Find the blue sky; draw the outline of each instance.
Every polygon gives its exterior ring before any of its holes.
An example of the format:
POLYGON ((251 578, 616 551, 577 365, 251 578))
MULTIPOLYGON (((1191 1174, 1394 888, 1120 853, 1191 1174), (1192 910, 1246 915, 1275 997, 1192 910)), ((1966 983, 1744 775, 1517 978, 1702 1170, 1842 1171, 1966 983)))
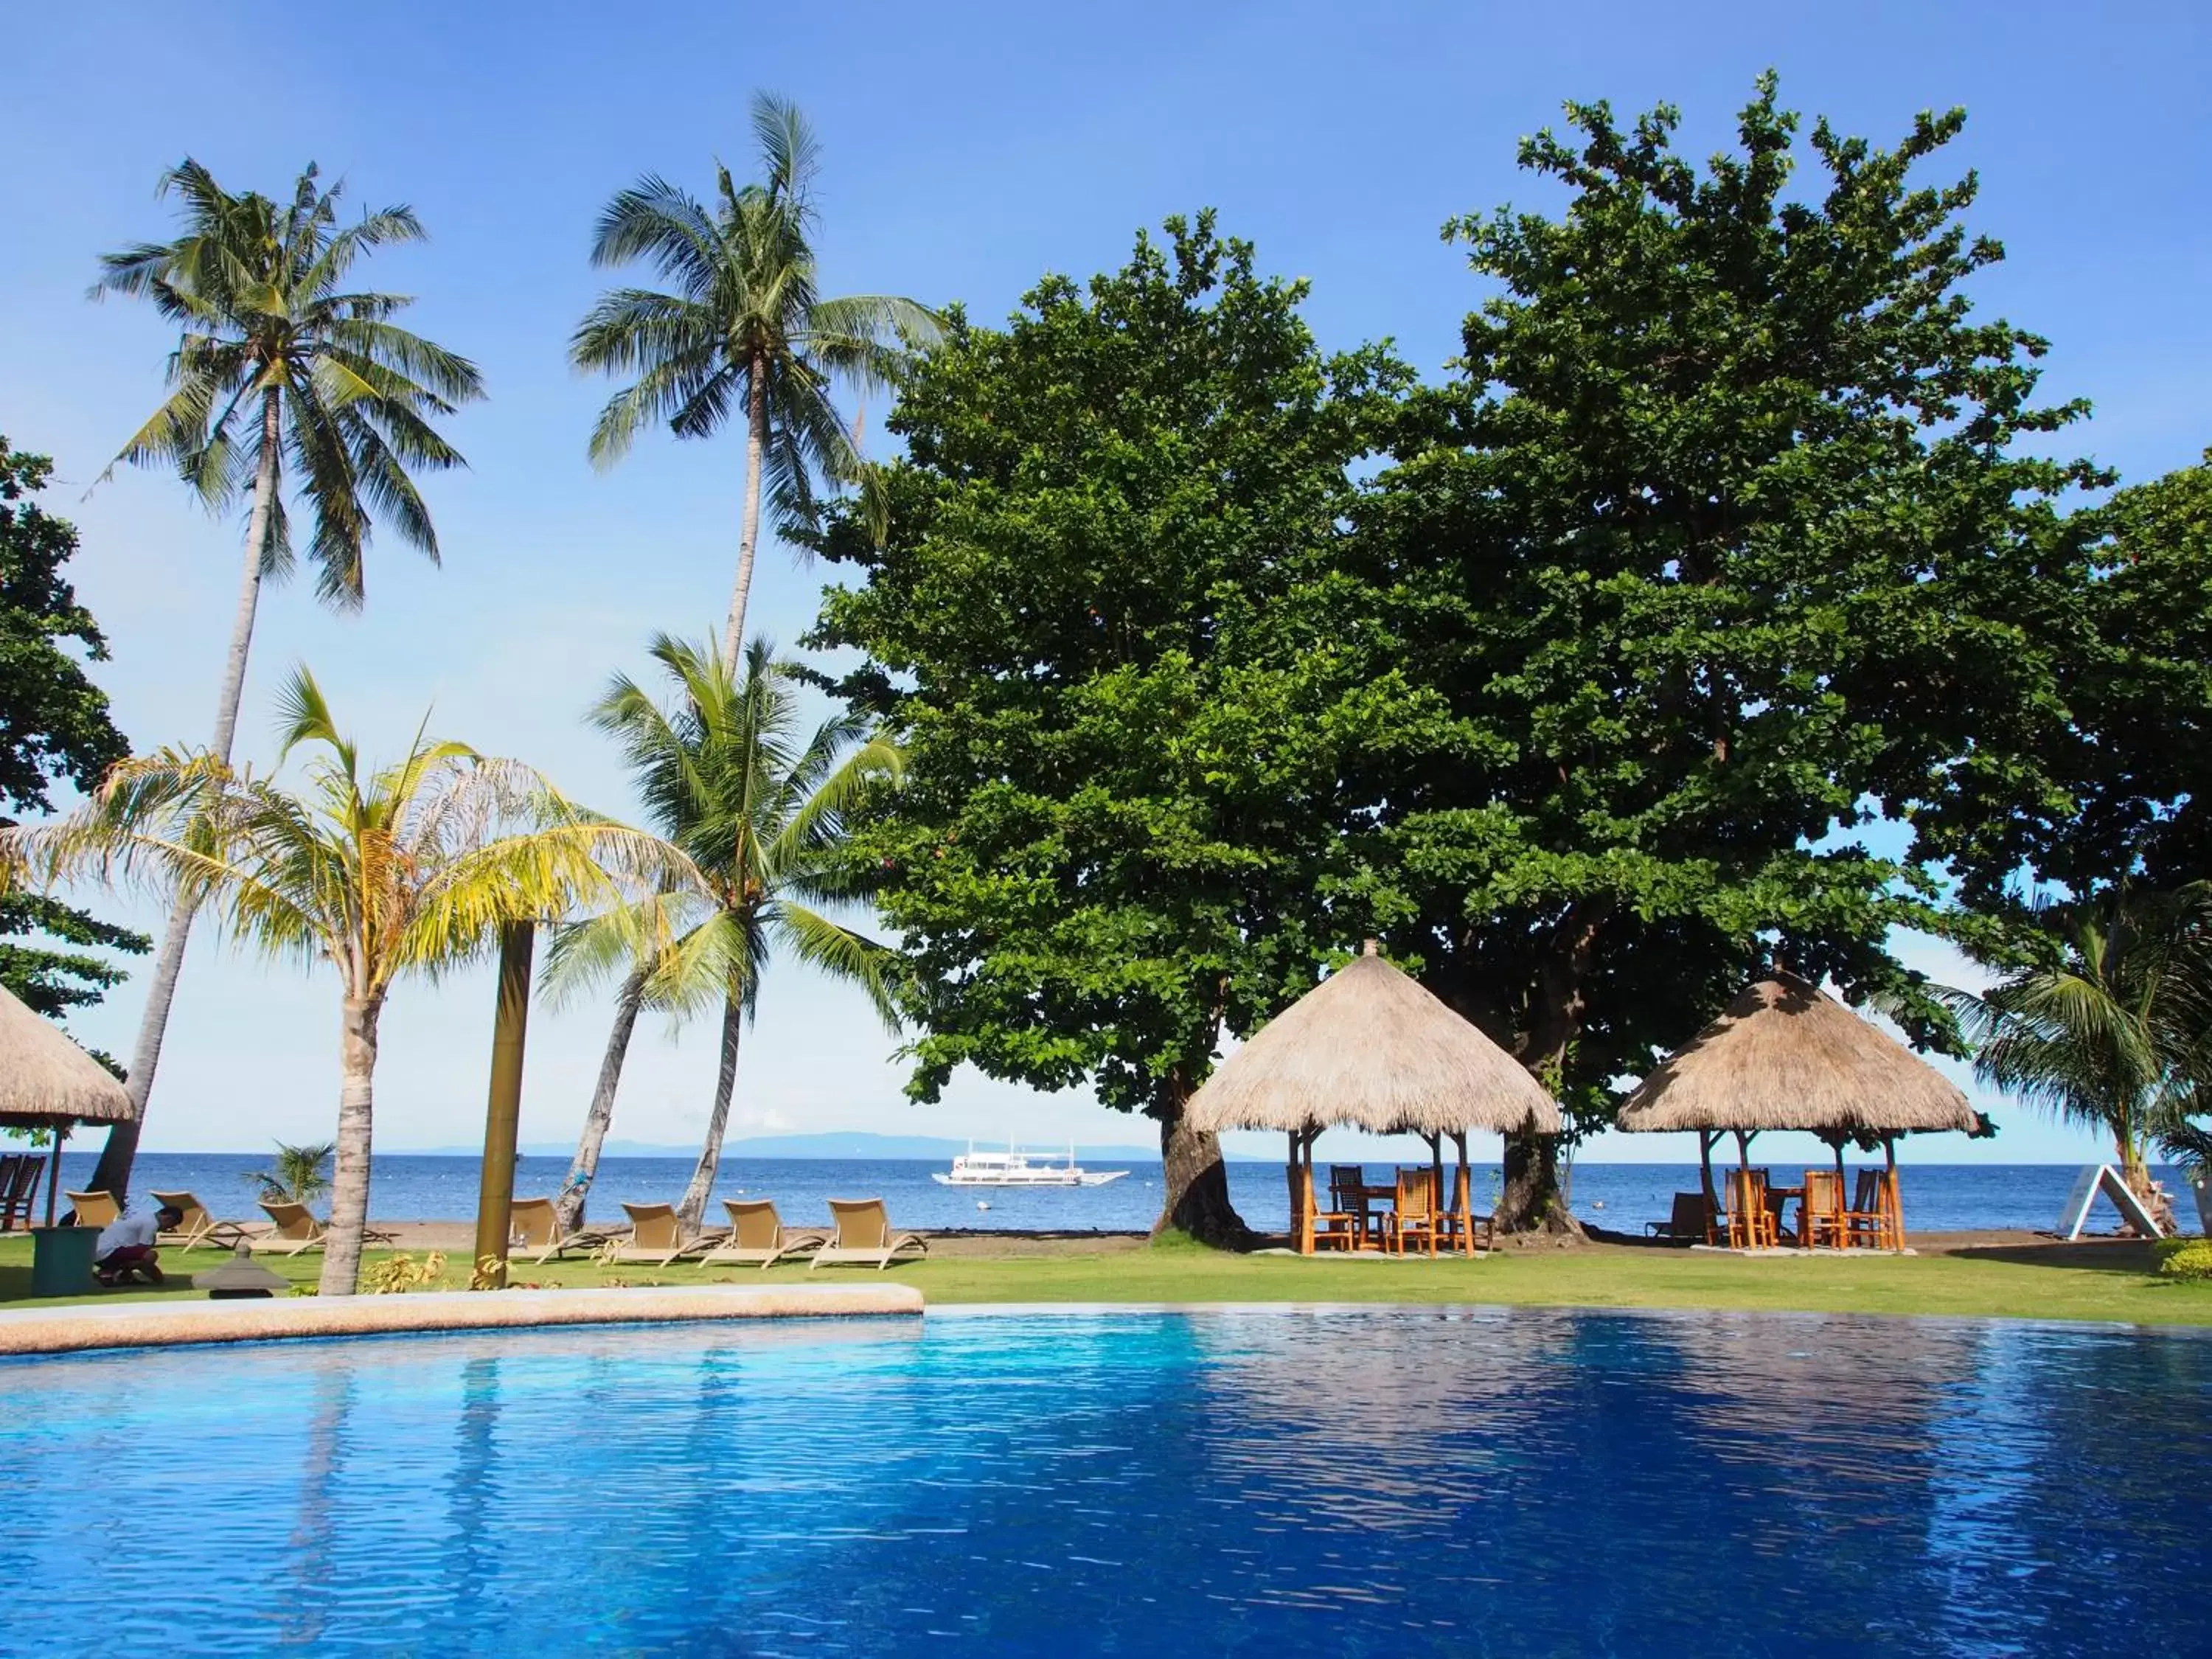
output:
MULTIPOLYGON (((650 440, 609 475, 587 465, 585 437, 606 388, 565 368, 564 341, 604 280, 585 261, 592 216, 612 190, 651 170, 705 191, 717 154, 744 170, 750 93, 777 89, 808 111, 825 145, 821 256, 831 289, 898 291, 996 320, 1048 269, 1083 276, 1120 263, 1137 227, 1211 204, 1272 270, 1311 278, 1310 322, 1331 347, 1384 336, 1433 374, 1481 291, 1436 231, 1449 214, 1553 198, 1513 167, 1514 145, 1571 98, 1680 104, 1692 153, 1720 144, 1760 69, 1776 67, 1790 105, 1887 143, 1922 108, 1965 104, 1972 119, 1944 169, 1982 171, 1976 227, 2002 238, 2011 258, 1976 288, 1978 301, 2052 337, 2047 390, 2097 402, 2080 445, 2135 479, 2193 461, 2212 436, 2212 325, 2203 301, 2212 203, 2202 101, 2212 27, 2195 4, 1377 6, 865 7, 383 5, 368 9, 235 4, 199 9, 37 7, 10 19, 11 73, 0 127, 0 432, 58 460, 53 504, 82 526, 76 580, 115 648, 100 677, 137 744, 206 738, 240 526, 201 516, 169 479, 138 472, 77 499, 156 400, 167 334, 149 309, 84 300, 99 251, 167 231, 151 189, 161 167, 191 154, 232 187, 280 191, 311 158, 362 205, 413 204, 434 240, 371 262, 376 284, 421 295, 414 323, 483 368, 492 396, 450 427, 472 470, 431 483, 446 568, 392 544, 374 549, 365 615, 331 617, 300 584, 264 597, 240 754, 269 758, 268 689, 304 659, 372 751, 390 752, 431 705, 437 731, 534 761, 582 799, 628 811, 621 772, 577 715, 655 628, 700 635, 719 617, 734 557, 741 462, 737 445, 650 440)), ((154 1148, 243 1148, 319 1136, 335 1116, 337 1006, 329 979, 267 968, 196 937, 148 1126, 154 1148)), ((1146 1127, 1096 1106, 963 1077, 939 1108, 909 1107, 885 1040, 854 994, 789 973, 768 988, 741 1077, 732 1133, 842 1128, 1094 1141, 1143 1139, 1146 1127)), ((379 1085, 379 1144, 393 1148, 470 1140, 481 1115, 491 987, 483 974, 399 992, 386 1020, 379 1085)), ((614 1133, 652 1142, 696 1139, 713 1079, 709 1030, 640 1032, 614 1133)), ((523 1137, 572 1133, 595 1069, 605 1018, 592 1003, 535 1018, 523 1137)), ((811 619, 823 577, 769 548, 755 591, 755 625, 788 643, 811 619)), ((1913 1149, 1926 1158, 2080 1159, 2094 1143, 2003 1107, 2000 1140, 1913 1149)), ((139 1000, 129 987, 75 1029, 127 1053, 139 1000)), ((1673 1138, 1614 1139, 1585 1157, 1683 1158, 1673 1138)))

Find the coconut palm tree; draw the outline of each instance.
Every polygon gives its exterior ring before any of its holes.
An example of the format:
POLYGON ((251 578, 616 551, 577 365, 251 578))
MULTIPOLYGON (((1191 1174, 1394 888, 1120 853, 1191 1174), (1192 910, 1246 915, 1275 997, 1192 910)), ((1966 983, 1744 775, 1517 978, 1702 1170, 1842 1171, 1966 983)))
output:
MULTIPOLYGON (((365 550, 376 517, 436 562, 435 530, 410 473, 464 465, 431 422, 483 393, 473 365, 392 321, 410 298, 345 286, 361 257, 382 245, 421 240, 424 234, 411 209, 392 206, 338 228, 339 185, 323 190, 312 164, 298 178, 289 202, 223 190, 205 167, 188 158, 163 175, 160 191, 182 203, 180 234, 105 255, 94 298, 109 292, 147 300, 182 330, 167 369, 170 394, 111 463, 174 467, 211 509, 251 496, 240 581, 209 754, 229 762, 261 585, 293 564, 287 469, 310 521, 308 547, 322 599, 343 610, 358 607, 365 597, 365 550)), ((173 909, 156 957, 128 1075, 135 1118, 113 1128, 94 1178, 110 1190, 125 1190, 190 929, 191 911, 173 909)))
MULTIPOLYGON (((647 821, 683 853, 697 878, 562 934, 548 959, 554 977, 586 980, 618 971, 638 975, 641 1002, 681 1013, 720 1006, 720 1037, 715 1089, 700 1159, 678 1210, 687 1226, 698 1226, 715 1179, 733 1092, 742 1030, 757 1012, 758 988, 776 951, 861 987, 889 1027, 897 1024, 889 991, 893 953, 816 909, 854 896, 836 863, 847 813, 866 790, 898 779, 903 769, 896 746, 850 714, 829 719, 801 742, 794 672, 757 640, 747 648, 742 680, 732 674, 720 649, 659 635, 650 647, 676 695, 666 706, 627 676, 617 676, 593 714, 594 722, 619 740, 644 800, 647 821)), ((597 1159, 588 1124, 579 1164, 597 1159)), ((628 1038, 618 1008, 617 1036, 628 1038)))
POLYGON ((2045 960, 2012 972, 1981 996, 1950 988, 1942 993, 1976 1048, 1976 1074, 1992 1085, 2110 1136, 2125 1178, 2139 1191, 2149 1190, 2144 1150, 2150 1135, 2184 1124, 2212 1069, 2212 1035, 2207 1032, 2208 988, 2212 988, 2212 886, 2198 883, 2173 894, 2119 886, 2089 900, 2040 905, 2036 914, 2050 945, 2045 960))
POLYGON ((216 912, 226 929, 266 956, 333 967, 342 990, 341 1088, 322 1293, 345 1296, 356 1291, 368 1194, 379 1019, 395 981, 408 974, 434 977, 488 953, 503 922, 552 916, 628 896, 626 883, 699 882, 680 854, 656 838, 580 811, 528 768, 418 734, 399 763, 367 772, 353 744, 342 736, 314 680, 301 669, 281 695, 284 756, 306 744, 316 751, 298 791, 231 766, 210 751, 169 750, 121 763, 77 814, 52 825, 8 832, 14 853, 48 882, 85 875, 139 879, 216 912))
POLYGON ((767 179, 740 187, 718 163, 716 204, 711 210, 675 184, 649 174, 611 198, 597 225, 591 258, 600 268, 646 261, 675 292, 623 287, 605 294, 577 328, 569 349, 578 368, 637 377, 605 404, 590 441, 593 462, 610 466, 627 452, 641 428, 665 419, 678 438, 708 436, 740 410, 747 438, 738 561, 724 640, 725 665, 733 672, 744 632, 764 484, 783 517, 810 516, 816 477, 841 484, 858 478, 860 464, 854 436, 832 400, 839 379, 860 389, 888 388, 902 362, 902 340, 933 340, 942 325, 936 314, 914 300, 876 294, 825 299, 817 290, 812 191, 819 149, 802 114, 786 100, 759 94, 751 112, 767 179))

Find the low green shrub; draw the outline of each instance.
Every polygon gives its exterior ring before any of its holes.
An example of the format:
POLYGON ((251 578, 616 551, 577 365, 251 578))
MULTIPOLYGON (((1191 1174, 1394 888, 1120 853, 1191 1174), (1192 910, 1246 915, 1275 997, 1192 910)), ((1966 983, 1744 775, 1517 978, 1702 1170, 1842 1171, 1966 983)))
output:
POLYGON ((2162 1278, 2189 1280, 2212 1280, 2212 1238, 2198 1237, 2168 1240, 2157 1246, 2159 1262, 2157 1272, 2162 1278))

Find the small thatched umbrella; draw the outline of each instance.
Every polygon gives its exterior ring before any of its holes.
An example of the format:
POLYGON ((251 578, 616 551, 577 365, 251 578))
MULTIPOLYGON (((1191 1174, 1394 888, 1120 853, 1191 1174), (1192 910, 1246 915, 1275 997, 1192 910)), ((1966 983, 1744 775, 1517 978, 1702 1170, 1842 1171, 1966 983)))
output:
POLYGON ((1291 1179, 1310 1181, 1312 1143, 1328 1127, 1355 1127, 1375 1133, 1414 1133, 1428 1140, 1441 1187, 1441 1139, 1449 1134, 1458 1148, 1462 1191, 1468 1162, 1466 1135, 1473 1130, 1556 1133, 1561 1126, 1556 1103, 1517 1061, 1426 989, 1380 957, 1376 941, 1368 940, 1364 953, 1273 1018, 1216 1071, 1188 1103, 1186 1119, 1195 1130, 1276 1129, 1289 1135, 1291 1179))
POLYGON ((1819 1134, 1835 1149, 1840 1176, 1844 1138, 1881 1139, 1893 1176, 1895 1136, 1905 1133, 1948 1130, 1977 1131, 1981 1122, 1958 1087, 1917 1055, 1808 981, 1785 971, 1748 986, 1713 1023, 1651 1073, 1623 1103, 1617 1126, 1626 1132, 1698 1132, 1706 1200, 1713 1200, 1710 1146, 1722 1132, 1735 1132, 1741 1163, 1747 1168, 1749 1137, 1763 1130, 1798 1130, 1819 1134))
POLYGON ((50 1128, 56 1132, 47 1180, 46 1225, 53 1225, 62 1143, 72 1122, 121 1122, 132 1117, 131 1103, 123 1085, 59 1030, 0 986, 0 1127, 50 1128))

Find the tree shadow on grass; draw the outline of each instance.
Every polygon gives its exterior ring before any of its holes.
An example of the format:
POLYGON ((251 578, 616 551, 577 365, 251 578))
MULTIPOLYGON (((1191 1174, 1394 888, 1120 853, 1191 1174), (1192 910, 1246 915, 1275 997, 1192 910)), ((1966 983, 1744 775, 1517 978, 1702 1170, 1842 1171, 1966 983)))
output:
POLYGON ((136 1283, 111 1291, 95 1285, 88 1290, 60 1297, 33 1297, 32 1294, 33 1270, 28 1261, 0 1263, 0 1306, 27 1308, 59 1309, 69 1305, 119 1300, 155 1300, 172 1297, 200 1298, 205 1293, 196 1291, 191 1283, 192 1268, 171 1269, 165 1262, 165 1282, 158 1286, 136 1283))
POLYGON ((2158 1263, 2153 1242, 2139 1240, 2093 1240, 2072 1243, 2057 1240, 2041 1243, 1966 1248, 1943 1252, 1955 1259, 2050 1268, 2061 1268, 2146 1277, 2154 1274, 2158 1263))

